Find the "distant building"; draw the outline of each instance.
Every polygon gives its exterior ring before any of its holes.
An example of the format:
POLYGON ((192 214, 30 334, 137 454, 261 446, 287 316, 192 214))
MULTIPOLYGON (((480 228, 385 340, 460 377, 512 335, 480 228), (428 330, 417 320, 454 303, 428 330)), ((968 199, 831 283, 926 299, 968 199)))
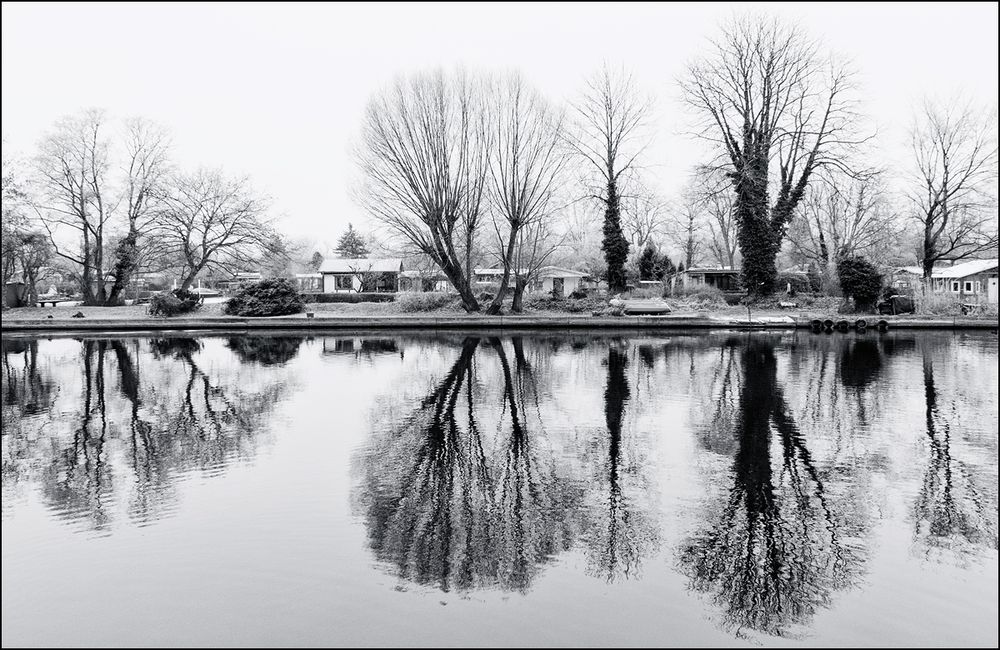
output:
MULTIPOLYGON (((592 277, 588 273, 554 266, 545 266, 536 271, 528 287, 529 291, 541 291, 555 295, 567 295, 579 289, 588 288, 592 277)), ((498 283, 502 281, 504 270, 500 268, 480 268, 474 270, 474 279, 476 283, 498 283)), ((513 288, 513 278, 510 278, 508 290, 513 288)), ((527 269, 520 272, 527 273, 527 269)))
POLYGON ((355 292, 395 292, 399 290, 400 275, 404 272, 401 258, 335 258, 324 260, 318 272, 322 279, 322 293, 355 292))
POLYGON ((297 289, 301 293, 323 293, 323 275, 317 272, 315 273, 301 273, 294 276, 297 289))
POLYGON ((400 273, 399 282, 399 291, 416 292, 447 292, 453 289, 452 285, 445 274, 439 271, 430 271, 406 270, 400 273))
POLYGON ((684 271, 682 284, 686 288, 691 288, 704 286, 717 288, 723 291, 736 291, 740 290, 739 279, 741 270, 730 266, 720 266, 716 267, 692 267, 684 271))
POLYGON ((216 281, 216 288, 222 291, 227 292, 237 291, 246 285, 261 281, 264 278, 260 272, 237 272, 230 277, 216 281))
POLYGON ((932 289, 936 292, 955 294, 962 299, 997 304, 998 300, 998 258, 989 260, 974 260, 952 266, 933 270, 931 281, 932 289))

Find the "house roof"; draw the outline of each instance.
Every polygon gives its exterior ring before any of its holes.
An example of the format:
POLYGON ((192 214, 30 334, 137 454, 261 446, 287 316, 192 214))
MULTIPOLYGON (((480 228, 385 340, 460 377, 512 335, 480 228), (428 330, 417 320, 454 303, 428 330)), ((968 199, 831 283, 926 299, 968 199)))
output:
POLYGON ((692 267, 685 270, 685 273, 719 274, 725 274, 740 273, 740 269, 727 266, 720 266, 718 267, 692 267))
POLYGON ((538 274, 539 277, 572 277, 581 278, 590 277, 590 274, 584 272, 552 266, 546 266, 539 269, 538 274))
POLYGON ((936 270, 932 274, 932 278, 960 278, 997 269, 998 265, 998 259, 994 259, 988 260, 975 260, 936 270))
MULTIPOLYGON (((590 277, 589 273, 552 266, 541 267, 536 273, 537 277, 590 277)), ((473 270, 475 275, 483 275, 502 276, 504 271, 502 268, 478 268, 473 270)), ((521 269, 521 273, 527 273, 528 269, 521 269)))
POLYGON ((402 272, 402 260, 398 258, 332 258, 324 260, 319 269, 319 273, 361 273, 365 272, 382 273, 402 272))

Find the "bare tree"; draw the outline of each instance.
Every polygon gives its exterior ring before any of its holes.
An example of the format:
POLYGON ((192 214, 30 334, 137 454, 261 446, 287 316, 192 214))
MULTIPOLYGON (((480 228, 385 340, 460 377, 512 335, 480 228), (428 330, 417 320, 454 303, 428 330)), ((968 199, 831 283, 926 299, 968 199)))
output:
POLYGON ((472 252, 480 223, 488 171, 488 131, 482 97, 482 84, 461 72, 450 76, 437 72, 398 79, 393 86, 371 100, 366 111, 359 160, 365 179, 360 198, 372 215, 419 251, 431 257, 440 267, 459 294, 467 311, 479 311, 480 307, 472 289, 472 252))
POLYGON ((736 268, 738 253, 738 231, 734 211, 734 199, 729 180, 717 172, 707 168, 702 168, 697 171, 695 183, 690 189, 698 198, 698 204, 707 234, 705 238, 705 246, 717 265, 736 268))
POLYGON ((266 218, 267 202, 252 191, 247 178, 228 178, 219 170, 200 170, 191 174, 175 176, 161 206, 157 211, 152 231, 154 255, 163 261, 163 266, 179 268, 181 275, 181 289, 188 289, 202 271, 232 271, 258 264, 263 255, 272 249, 277 236, 266 218))
POLYGON ((637 182, 632 190, 621 196, 622 222, 623 233, 629 242, 632 251, 641 251, 649 244, 655 244, 666 235, 669 211, 667 202, 657 195, 649 188, 637 182))
POLYGON ((858 121, 850 99, 851 77, 846 68, 820 58, 818 45, 793 25, 784 25, 773 19, 742 17, 725 26, 712 55, 693 64, 682 84, 686 99, 702 118, 700 134, 720 148, 719 166, 732 181, 739 243, 743 258, 743 282, 748 291, 759 296, 772 292, 777 275, 775 261, 788 225, 813 176, 823 167, 850 171, 845 161, 848 150, 866 140, 855 135, 858 121), (777 164, 777 174, 772 178, 772 162, 777 164))
POLYGON ((962 259, 997 250, 997 235, 995 183, 997 176, 996 111, 979 112, 967 105, 938 106, 927 101, 912 135, 916 179, 909 194, 915 211, 914 217, 922 226, 922 262, 924 277, 930 279, 936 261, 943 259, 962 259))
POLYGON ((37 165, 39 176, 39 213, 52 238, 55 254, 79 267, 79 280, 85 304, 107 305, 105 246, 106 229, 112 217, 113 205, 107 194, 110 170, 109 140, 104 136, 106 115, 100 110, 89 110, 77 116, 61 119, 53 131, 41 142, 37 165), (79 248, 61 247, 57 234, 63 227, 78 231, 79 248))
POLYGON ((604 208, 604 215, 602 249, 606 258, 609 290, 615 292, 624 290, 626 281, 624 266, 628 256, 629 244, 622 231, 620 211, 621 189, 626 174, 635 170, 639 157, 649 143, 645 128, 652 105, 650 100, 640 95, 632 76, 623 70, 613 71, 606 65, 600 72, 588 81, 585 93, 574 105, 576 120, 575 128, 570 130, 568 140, 573 149, 597 175, 598 183, 590 192, 591 198, 600 201, 604 208))
POLYGON ((685 192, 679 209, 667 228, 667 237, 676 249, 680 250, 683 256, 683 263, 686 269, 701 261, 704 244, 704 230, 705 226, 703 214, 702 196, 688 188, 685 192))
POLYGON ((491 95, 491 103, 495 111, 491 121, 493 147, 490 153, 490 200, 494 210, 493 226, 504 271, 497 294, 487 309, 487 313, 498 313, 511 276, 515 276, 512 311, 520 311, 524 291, 532 276, 553 251, 551 221, 556 208, 554 204, 568 159, 567 152, 563 145, 563 114, 549 106, 545 99, 528 87, 520 75, 512 74, 496 80, 491 95))
POLYGON ((78 276, 85 304, 112 305, 121 303, 122 293, 138 267, 140 235, 143 231, 158 193, 158 185, 166 168, 167 140, 164 131, 145 120, 137 119, 127 122, 124 141, 124 167, 118 172, 113 162, 112 140, 107 133, 107 115, 101 110, 88 110, 76 116, 64 118, 41 143, 37 162, 39 191, 33 206, 52 239, 54 253, 80 268, 78 276), (110 246, 115 230, 122 225, 128 230, 112 251, 110 246), (64 245, 62 232, 67 229, 73 233, 78 245, 64 245))
POLYGON ((129 121, 126 126, 125 147, 125 177, 123 198, 127 231, 116 248, 115 263, 112 273, 113 282, 108 298, 108 304, 117 304, 126 288, 141 264, 142 258, 140 235, 149 229, 153 213, 164 191, 163 182, 168 170, 167 154, 169 145, 167 135, 163 129, 144 119, 137 118, 129 121))
POLYGON ((831 180, 822 180, 811 187, 800 206, 798 215, 792 224, 789 240, 796 255, 826 270, 826 278, 836 278, 836 261, 844 257, 859 256, 883 261, 899 234, 894 213, 880 174, 869 174, 854 178, 839 176, 831 180))

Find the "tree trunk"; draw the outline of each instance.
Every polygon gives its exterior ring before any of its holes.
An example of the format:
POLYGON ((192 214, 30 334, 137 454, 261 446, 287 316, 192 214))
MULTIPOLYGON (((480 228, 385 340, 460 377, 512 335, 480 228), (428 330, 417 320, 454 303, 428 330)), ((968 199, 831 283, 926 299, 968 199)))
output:
POLYGON ((122 295, 138 266, 138 255, 137 246, 138 232, 133 223, 128 233, 119 245, 116 252, 116 261, 113 273, 114 280, 112 288, 107 300, 108 305, 119 305, 122 301, 122 295))
POLYGON ((511 307, 511 313, 522 313, 523 309, 523 296, 527 283, 526 278, 520 275, 515 275, 515 284, 511 307))

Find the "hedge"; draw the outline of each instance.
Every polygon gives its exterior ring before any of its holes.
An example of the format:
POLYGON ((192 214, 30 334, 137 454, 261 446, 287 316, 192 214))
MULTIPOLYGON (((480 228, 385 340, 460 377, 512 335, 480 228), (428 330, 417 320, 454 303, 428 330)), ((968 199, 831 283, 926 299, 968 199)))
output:
POLYGON ((303 294, 302 297, 305 303, 351 303, 374 302, 390 302, 394 301, 397 294, 391 293, 348 293, 319 293, 303 294))

